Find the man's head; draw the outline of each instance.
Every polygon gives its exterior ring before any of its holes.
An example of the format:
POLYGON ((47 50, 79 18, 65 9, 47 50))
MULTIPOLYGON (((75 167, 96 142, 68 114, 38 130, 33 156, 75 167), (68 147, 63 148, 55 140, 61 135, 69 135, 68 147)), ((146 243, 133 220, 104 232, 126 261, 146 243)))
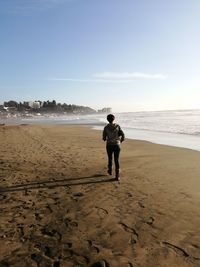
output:
POLYGON ((114 121, 115 117, 113 114, 109 114, 108 116, 107 114, 107 119, 109 123, 112 123, 114 121))

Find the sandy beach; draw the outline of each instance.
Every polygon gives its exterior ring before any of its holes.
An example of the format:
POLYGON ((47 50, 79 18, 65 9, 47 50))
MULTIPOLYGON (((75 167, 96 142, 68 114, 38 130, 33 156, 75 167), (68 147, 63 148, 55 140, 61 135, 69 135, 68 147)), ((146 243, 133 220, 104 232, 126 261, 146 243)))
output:
POLYGON ((32 267, 78 267, 91 266, 100 260, 105 260, 108 267, 173 267, 200 266, 200 237, 199 233, 200 219, 200 152, 186 149, 154 144, 149 142, 132 140, 127 140, 122 144, 121 163, 121 182, 114 181, 113 176, 107 176, 107 157, 105 151, 105 144, 102 140, 100 131, 96 131, 84 126, 54 125, 14 125, 8 126, 0 125, 0 132, 0 229, 0 266, 32 267))

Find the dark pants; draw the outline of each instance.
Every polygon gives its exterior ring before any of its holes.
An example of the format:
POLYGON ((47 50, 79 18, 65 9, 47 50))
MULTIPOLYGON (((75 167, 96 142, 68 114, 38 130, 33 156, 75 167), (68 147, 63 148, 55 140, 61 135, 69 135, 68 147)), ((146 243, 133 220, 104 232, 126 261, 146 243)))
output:
POLYGON ((110 169, 111 171, 112 167, 112 163, 113 153, 114 155, 115 169, 118 170, 120 169, 119 160, 120 151, 121 149, 119 145, 107 145, 106 147, 108 158, 108 169, 110 169))

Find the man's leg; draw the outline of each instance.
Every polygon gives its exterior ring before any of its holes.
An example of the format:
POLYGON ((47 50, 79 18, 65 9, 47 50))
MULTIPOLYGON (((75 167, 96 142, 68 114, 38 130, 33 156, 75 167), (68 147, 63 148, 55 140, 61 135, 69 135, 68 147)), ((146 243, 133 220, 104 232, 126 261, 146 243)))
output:
POLYGON ((111 176, 112 174, 112 158, 113 150, 111 145, 107 145, 106 150, 107 148, 108 162, 108 172, 111 176))
POLYGON ((121 150, 120 146, 116 145, 114 149, 114 155, 115 167, 116 175, 116 179, 119 180, 119 173, 120 167, 119 160, 120 150, 121 150))

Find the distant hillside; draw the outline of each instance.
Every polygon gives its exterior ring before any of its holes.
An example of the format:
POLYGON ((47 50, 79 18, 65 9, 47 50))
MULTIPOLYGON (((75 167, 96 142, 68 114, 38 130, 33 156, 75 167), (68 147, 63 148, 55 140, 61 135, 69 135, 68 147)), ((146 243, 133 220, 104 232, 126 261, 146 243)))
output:
POLYGON ((18 102, 11 100, 7 102, 4 102, 4 105, 0 106, 1 113, 2 112, 7 112, 16 113, 14 112, 21 113, 38 113, 45 114, 43 113, 71 114, 89 114, 96 113, 96 110, 86 106, 81 106, 72 104, 68 104, 64 103, 65 104, 58 103, 57 104, 55 100, 51 101, 39 101, 41 100, 30 102, 32 101, 26 102, 18 102))

